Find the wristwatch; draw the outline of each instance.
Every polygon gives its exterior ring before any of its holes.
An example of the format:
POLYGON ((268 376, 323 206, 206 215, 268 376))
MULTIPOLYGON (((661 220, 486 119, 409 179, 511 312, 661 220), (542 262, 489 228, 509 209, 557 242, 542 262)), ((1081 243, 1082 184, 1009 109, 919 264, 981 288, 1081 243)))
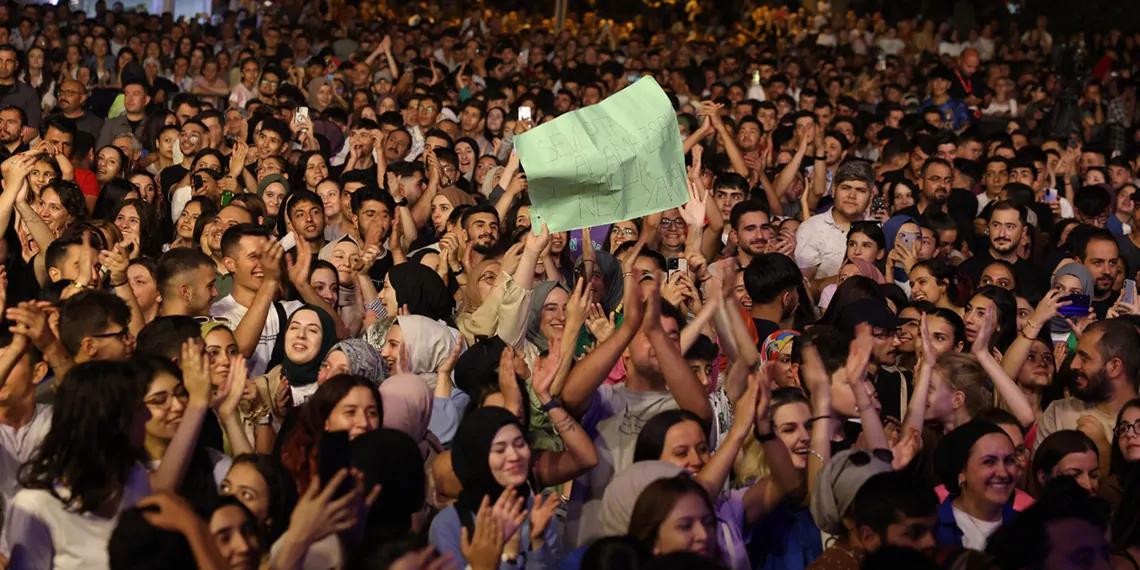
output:
POLYGON ((400 201, 396 202, 396 205, 399 206, 407 207, 408 205, 408 201, 406 197, 405 197, 400 200, 400 201))
POLYGON ((564 406, 562 402, 558 397, 553 397, 550 401, 546 403, 541 406, 541 410, 546 413, 548 413, 555 408, 560 408, 564 406))

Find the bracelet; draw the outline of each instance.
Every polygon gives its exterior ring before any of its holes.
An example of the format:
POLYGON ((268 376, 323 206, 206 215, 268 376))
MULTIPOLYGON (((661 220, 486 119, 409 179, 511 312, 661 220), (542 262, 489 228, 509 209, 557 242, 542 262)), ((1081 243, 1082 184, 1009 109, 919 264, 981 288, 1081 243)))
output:
MULTIPOLYGON (((1027 340, 1032 341, 1036 340, 1036 335, 1032 336, 1025 332, 1025 329, 1031 327, 1031 323, 1026 323, 1019 331, 1020 335, 1027 340)), ((1040 327, 1033 327, 1036 328, 1038 333, 1040 333, 1040 327)))
POLYGON ((550 401, 542 405, 540 409, 544 412, 549 413, 552 409, 563 407, 562 401, 558 397, 553 397, 550 401))
POLYGON ((128 284, 129 280, 125 280, 119 283, 112 283, 111 286, 113 288, 117 288, 128 284))
POLYGON ((822 463, 826 463, 826 459, 817 451, 809 448, 808 450, 809 454, 810 454, 816 458, 822 463))
POLYGON ((633 275, 633 272, 631 271, 627 272, 623 272, 622 276, 624 277, 628 277, 633 275))
POLYGON ((818 416, 809 418, 808 422, 814 422, 818 420, 825 419, 830 419, 833 417, 829 415, 820 415, 822 416, 818 416))

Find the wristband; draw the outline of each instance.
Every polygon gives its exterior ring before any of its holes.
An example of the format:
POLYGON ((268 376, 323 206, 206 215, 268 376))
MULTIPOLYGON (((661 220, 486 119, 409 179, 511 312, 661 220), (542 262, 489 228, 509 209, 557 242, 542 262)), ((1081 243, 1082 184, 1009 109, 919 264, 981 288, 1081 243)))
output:
POLYGON ((113 288, 117 288, 128 284, 129 280, 125 280, 119 283, 112 283, 111 286, 113 288))
POLYGON ((563 407, 562 401, 558 397, 553 397, 550 401, 542 405, 540 409, 545 413, 548 413, 555 408, 559 408, 563 407))

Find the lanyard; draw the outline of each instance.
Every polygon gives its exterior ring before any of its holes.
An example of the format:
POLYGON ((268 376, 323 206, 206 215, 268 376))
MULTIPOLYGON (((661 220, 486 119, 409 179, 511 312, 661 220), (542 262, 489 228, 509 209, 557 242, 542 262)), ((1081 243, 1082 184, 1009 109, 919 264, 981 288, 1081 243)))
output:
POLYGON ((969 81, 963 78, 959 70, 954 70, 957 77, 962 84, 966 92, 967 96, 972 95, 972 79, 969 81))

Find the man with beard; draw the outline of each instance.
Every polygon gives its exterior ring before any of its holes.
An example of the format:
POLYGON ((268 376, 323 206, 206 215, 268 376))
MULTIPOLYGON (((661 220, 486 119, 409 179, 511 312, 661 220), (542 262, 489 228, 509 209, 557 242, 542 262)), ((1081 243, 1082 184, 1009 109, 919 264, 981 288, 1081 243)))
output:
POLYGON ((17 79, 17 75, 20 65, 20 56, 16 49, 10 45, 0 45, 0 108, 13 106, 23 109, 27 114, 26 126, 21 134, 21 138, 26 141, 32 139, 40 127, 41 115, 40 97, 32 87, 26 83, 17 79))
POLYGON ((861 160, 852 159, 845 162, 837 169, 834 180, 834 206, 826 212, 812 216, 799 227, 796 237, 795 260, 807 278, 817 280, 819 288, 823 286, 822 282, 837 275, 846 252, 846 237, 852 222, 862 220, 870 201, 873 190, 874 173, 870 164, 861 160))
POLYGON ((1016 252, 1027 226, 1027 213, 1025 209, 1011 202, 1003 200, 995 203, 991 211, 988 224, 989 248, 974 255, 959 265, 959 271, 971 279, 973 283, 979 283, 983 270, 995 260, 1004 260, 1012 265, 1017 283, 1030 284, 1037 282, 1037 273, 1030 262, 1019 257, 1016 252))
POLYGON ((22 139, 23 130, 26 125, 26 113, 19 107, 10 106, 0 109, 0 161, 4 160, 13 155, 26 151, 28 148, 22 139))
POLYGON ((461 218, 461 224, 464 234, 464 241, 474 248, 473 263, 477 264, 482 262, 486 257, 493 253, 499 239, 500 222, 496 211, 490 203, 482 203, 470 208, 464 212, 461 218))
MULTIPOLYGON (((1051 434, 1059 430, 1078 429, 1097 442, 1109 447, 1119 411, 1129 401, 1137 397, 1137 375, 1140 370, 1140 334, 1127 320, 1110 319, 1091 324, 1080 338, 1069 369, 1073 375, 1070 385, 1071 396, 1051 403, 1037 424, 1036 447, 1051 434)), ((1110 453, 1106 450, 1101 452, 1103 469, 1110 453)))
POLYGON ((914 205, 897 213, 919 218, 928 211, 946 212, 946 204, 950 197, 953 174, 952 166, 944 160, 937 158, 931 158, 926 160, 921 169, 918 185, 921 191, 917 197, 914 205))
POLYGON ((1091 305, 1098 319, 1105 319, 1108 310, 1115 302, 1117 296, 1113 290, 1120 268, 1120 261, 1119 247, 1115 237, 1108 230, 1101 228, 1094 228, 1086 234, 1087 240, 1074 240, 1073 246, 1074 259, 1086 267, 1091 273, 1094 283, 1091 305))
POLYGON ((103 120, 83 107, 83 103, 87 103, 87 89, 81 82, 69 79, 59 85, 59 98, 56 107, 56 112, 75 123, 75 128, 83 132, 97 133, 103 130, 103 120))
POLYGON ((785 323, 793 314, 800 302, 797 288, 802 279, 802 275, 794 262, 786 255, 771 253, 756 255, 744 271, 744 286, 752 302, 750 313, 761 343, 770 335, 778 330, 789 328, 790 323, 785 323))

